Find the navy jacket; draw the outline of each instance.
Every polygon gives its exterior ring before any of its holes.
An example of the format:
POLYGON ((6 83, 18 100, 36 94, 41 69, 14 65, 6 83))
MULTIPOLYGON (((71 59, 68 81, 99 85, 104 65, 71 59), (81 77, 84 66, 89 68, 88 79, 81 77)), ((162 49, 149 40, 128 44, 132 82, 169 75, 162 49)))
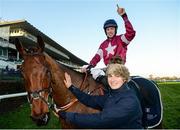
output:
POLYGON ((92 96, 80 91, 80 90, 72 85, 69 89, 76 96, 80 102, 87 106, 100 110, 100 112, 91 114, 87 114, 68 112, 66 114, 66 120, 74 124, 80 128, 126 128, 130 129, 143 128, 142 125, 142 112, 141 107, 139 101, 136 96, 131 89, 130 90, 128 86, 129 85, 125 84, 123 86, 118 89, 115 90, 111 90, 110 93, 106 94, 102 96, 92 96))

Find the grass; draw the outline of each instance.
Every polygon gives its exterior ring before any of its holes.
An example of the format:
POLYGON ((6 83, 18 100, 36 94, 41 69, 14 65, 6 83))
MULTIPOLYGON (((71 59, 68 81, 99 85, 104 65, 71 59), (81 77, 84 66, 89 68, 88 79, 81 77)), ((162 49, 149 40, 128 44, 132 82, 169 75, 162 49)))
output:
POLYGON ((164 110, 163 117, 163 127, 169 129, 180 129, 180 82, 167 82, 163 83, 158 83, 160 89, 163 105, 164 110))
MULTIPOLYGON (((166 82, 162 83, 158 83, 160 89, 163 105, 164 110, 163 115, 163 128, 174 129, 180 129, 180 82, 166 82)), ((12 128, 10 129, 14 128, 33 129, 50 129, 48 128, 54 129, 58 129, 60 128, 60 124, 58 118, 53 115, 53 113, 51 113, 51 118, 47 126, 39 127, 34 124, 29 117, 30 113, 30 108, 28 103, 27 103, 16 109, 16 111, 7 113, 8 114, 2 115, 0 117, 0 128, 7 128, 5 129, 12 128)))
POLYGON ((37 129, 35 128, 40 129, 59 129, 60 127, 60 123, 57 117, 54 116, 52 112, 51 114, 51 118, 47 126, 42 126, 40 127, 35 125, 32 121, 29 116, 30 114, 30 108, 28 103, 27 103, 23 105, 18 108, 17 109, 16 111, 12 112, 10 112, 6 114, 0 116, 0 128, 3 129, 10 129, 8 128, 13 129, 11 128, 16 129, 37 129))

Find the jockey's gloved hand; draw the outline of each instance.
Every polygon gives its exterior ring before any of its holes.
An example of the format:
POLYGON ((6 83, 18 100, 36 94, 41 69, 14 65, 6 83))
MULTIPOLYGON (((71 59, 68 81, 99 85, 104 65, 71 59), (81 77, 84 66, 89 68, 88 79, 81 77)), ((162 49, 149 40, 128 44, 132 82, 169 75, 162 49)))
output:
POLYGON ((91 74, 94 80, 97 80, 98 77, 102 77, 103 76, 104 77, 105 76, 105 72, 101 69, 92 69, 91 72, 91 74))
POLYGON ((91 73, 91 69, 95 67, 92 65, 88 65, 87 69, 86 67, 86 71, 89 75, 91 73))
POLYGON ((66 119, 66 112, 62 111, 59 111, 58 114, 60 118, 65 119, 66 119))

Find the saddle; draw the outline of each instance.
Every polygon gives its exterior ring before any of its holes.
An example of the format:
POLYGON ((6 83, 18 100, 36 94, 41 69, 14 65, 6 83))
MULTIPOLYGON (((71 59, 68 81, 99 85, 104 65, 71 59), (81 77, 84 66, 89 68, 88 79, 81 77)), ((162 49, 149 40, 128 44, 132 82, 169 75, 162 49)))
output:
POLYGON ((162 112, 163 112, 162 108, 162 104, 161 99, 160 92, 155 82, 149 80, 138 76, 132 76, 130 81, 128 82, 128 86, 135 92, 141 104, 142 109, 143 113, 142 122, 144 128, 153 128, 159 125, 162 119, 162 112))

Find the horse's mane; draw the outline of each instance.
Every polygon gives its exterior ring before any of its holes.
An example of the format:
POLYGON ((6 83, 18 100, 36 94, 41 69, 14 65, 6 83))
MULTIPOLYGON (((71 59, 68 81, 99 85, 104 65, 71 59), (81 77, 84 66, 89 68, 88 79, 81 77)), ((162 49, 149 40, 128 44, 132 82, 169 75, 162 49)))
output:
POLYGON ((85 74, 79 71, 76 70, 81 68, 77 67, 73 67, 62 63, 56 62, 58 63, 60 67, 65 68, 71 70, 76 73, 81 74, 79 75, 83 75, 85 74))
POLYGON ((53 67, 54 69, 54 66, 57 70, 57 66, 59 69, 59 67, 65 69, 65 70, 68 69, 80 75, 84 75, 84 74, 80 72, 75 70, 76 69, 80 69, 78 67, 76 68, 77 67, 72 67, 59 62, 58 62, 51 57, 46 53, 44 53, 46 59, 49 64, 50 62, 53 67))

